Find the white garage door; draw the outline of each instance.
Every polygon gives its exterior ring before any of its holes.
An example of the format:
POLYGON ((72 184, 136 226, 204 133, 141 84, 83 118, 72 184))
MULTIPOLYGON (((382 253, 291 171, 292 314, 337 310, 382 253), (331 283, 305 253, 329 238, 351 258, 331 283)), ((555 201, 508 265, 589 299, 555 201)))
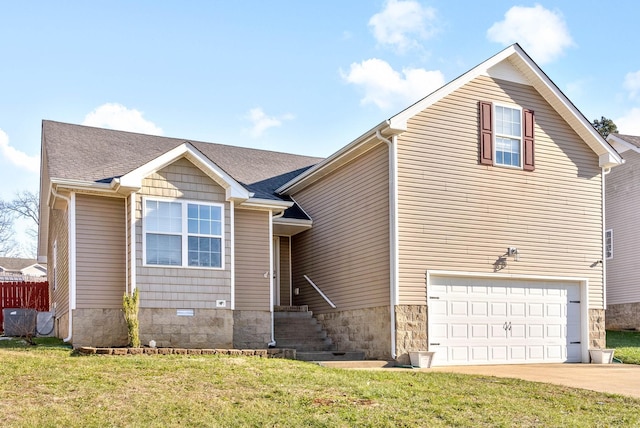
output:
POLYGON ((580 287, 578 283, 565 282, 441 276, 432 276, 427 290, 429 326, 428 336, 429 350, 435 351, 433 365, 515 364, 550 362, 581 362, 580 287))

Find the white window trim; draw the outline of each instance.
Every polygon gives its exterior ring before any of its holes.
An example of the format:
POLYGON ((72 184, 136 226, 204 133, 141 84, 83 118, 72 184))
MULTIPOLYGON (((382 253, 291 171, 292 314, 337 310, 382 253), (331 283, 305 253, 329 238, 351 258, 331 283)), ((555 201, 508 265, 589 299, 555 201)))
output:
POLYGON ((493 102, 493 121, 492 125, 494 130, 493 135, 493 152, 494 166, 496 166, 514 169, 522 170, 524 158, 523 157, 524 146, 523 142, 524 138, 524 128, 523 108, 519 105, 503 103, 499 103, 493 102), (520 118, 521 132, 519 137, 506 134, 499 134, 497 131, 497 117, 496 108, 499 107, 508 108, 520 111, 520 118), (519 156, 519 166, 508 165, 497 162, 497 137, 501 137, 519 140, 520 151, 519 156))
MULTIPOLYGON (((142 198, 142 254, 144 267, 161 268, 190 269, 225 270, 225 250, 226 246, 225 237, 225 205, 221 203, 187 199, 166 198, 158 197, 145 197, 142 198), (182 212, 182 232, 180 235, 182 239, 182 265, 177 265, 147 264, 146 254, 146 236, 147 232, 146 227, 146 201, 176 202, 181 204, 182 212), (188 234, 188 222, 187 209, 189 203, 193 204, 219 207, 221 210, 221 232, 220 236, 221 242, 221 267, 193 266, 188 265, 188 236, 204 236, 197 234, 188 234)), ((218 235, 207 235, 214 238, 218 235)), ((165 233, 169 235, 176 235, 178 234, 165 233)))
POLYGON ((605 232, 605 254, 606 260, 614 259, 613 258, 613 229, 607 229, 605 232), (610 240, 610 251, 608 250, 607 245, 607 241, 610 240))

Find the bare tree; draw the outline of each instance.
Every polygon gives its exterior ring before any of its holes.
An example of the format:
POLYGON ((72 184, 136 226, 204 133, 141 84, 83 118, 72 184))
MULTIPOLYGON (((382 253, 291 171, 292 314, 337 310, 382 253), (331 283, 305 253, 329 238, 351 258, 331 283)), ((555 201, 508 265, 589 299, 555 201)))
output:
POLYGON ((18 254, 20 249, 14 238, 15 234, 15 219, 24 219, 28 222, 33 222, 33 226, 26 231, 27 235, 33 240, 35 240, 39 223, 39 198, 37 193, 26 191, 19 191, 12 201, 0 201, 0 255, 9 256, 14 256, 18 254))
POLYGON ((0 202, 0 209, 10 212, 19 217, 32 220, 37 227, 39 224, 39 197, 37 193, 26 191, 27 190, 18 192, 13 200, 9 202, 0 202))
POLYGON ((18 247, 13 237, 14 233, 13 226, 13 216, 8 212, 0 208, 0 255, 7 256, 12 256, 16 254, 18 247))

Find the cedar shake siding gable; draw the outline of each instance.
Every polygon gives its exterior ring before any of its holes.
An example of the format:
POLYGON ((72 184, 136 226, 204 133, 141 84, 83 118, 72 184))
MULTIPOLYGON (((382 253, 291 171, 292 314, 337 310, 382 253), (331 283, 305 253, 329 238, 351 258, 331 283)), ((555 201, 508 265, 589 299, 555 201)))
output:
POLYGON ((145 178, 141 189, 136 195, 136 282, 141 294, 140 308, 187 308, 216 309, 216 300, 224 300, 228 308, 231 300, 230 245, 231 235, 230 208, 225 196, 225 189, 221 187, 188 160, 183 158, 145 178), (158 199, 200 201, 210 203, 221 203, 224 207, 224 256, 222 269, 150 265, 144 265, 143 206, 145 198, 158 199))

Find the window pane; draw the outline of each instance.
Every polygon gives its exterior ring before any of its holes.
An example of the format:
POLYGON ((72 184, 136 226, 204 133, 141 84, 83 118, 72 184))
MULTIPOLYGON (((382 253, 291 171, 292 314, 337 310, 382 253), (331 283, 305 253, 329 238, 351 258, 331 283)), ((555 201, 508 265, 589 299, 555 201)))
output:
POLYGON ((520 167, 520 140, 508 138, 496 137, 496 164, 520 167))
POLYGON ((189 247, 189 266, 216 267, 221 267, 221 254, 220 250, 221 246, 221 240, 218 238, 194 237, 190 236, 188 239, 189 247))
POLYGON ((198 221, 195 219, 189 219, 188 222, 188 233, 198 233, 198 221))
POLYGON ((200 207, 200 219, 210 219, 210 206, 202 205, 200 207))
POLYGON ((174 235, 166 235, 152 234, 148 233, 146 236, 146 254, 147 264, 162 265, 181 265, 181 237, 174 235))
POLYGON ((194 204, 188 204, 188 218, 191 219, 197 219, 198 217, 198 205, 194 204))
POLYGON ((176 202, 154 201, 147 201, 145 217, 147 231, 154 232, 181 233, 181 204, 176 202))

